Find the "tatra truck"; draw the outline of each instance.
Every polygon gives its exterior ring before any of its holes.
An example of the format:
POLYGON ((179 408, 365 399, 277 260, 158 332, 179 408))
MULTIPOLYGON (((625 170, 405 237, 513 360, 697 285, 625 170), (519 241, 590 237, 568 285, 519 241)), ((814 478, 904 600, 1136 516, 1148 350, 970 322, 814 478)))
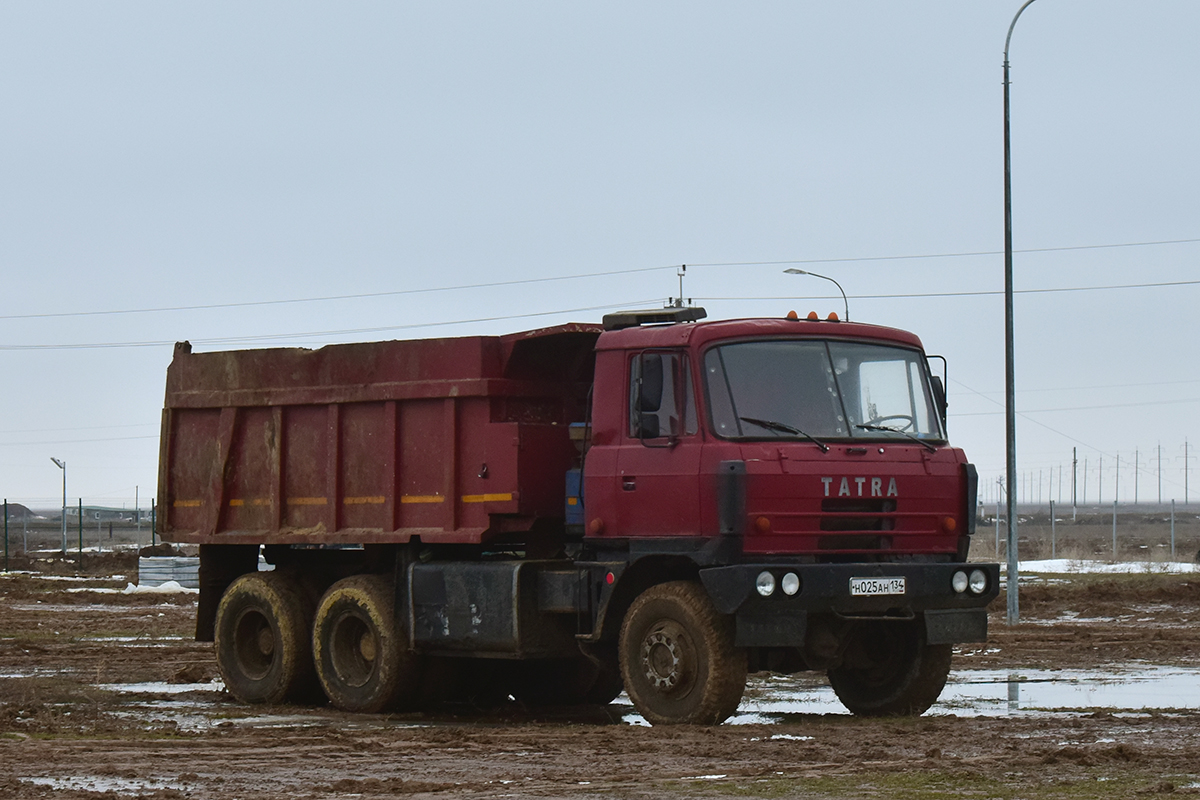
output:
POLYGON ((652 724, 719 724, 737 711, 749 672, 823 671, 840 701, 855 715, 920 715, 937 700, 949 673, 953 644, 987 640, 987 606, 999 593, 999 565, 966 561, 976 518, 977 470, 946 439, 945 361, 933 368, 917 336, 897 329, 816 316, 708 321, 699 307, 608 314, 601 324, 568 324, 515 334, 201 353, 180 342, 168 371, 160 447, 158 531, 167 542, 199 544, 200 586, 196 639, 212 642, 227 691, 245 703, 328 702, 342 710, 373 713, 421 708, 432 702, 519 701, 530 706, 611 702, 624 690, 638 713, 652 724))

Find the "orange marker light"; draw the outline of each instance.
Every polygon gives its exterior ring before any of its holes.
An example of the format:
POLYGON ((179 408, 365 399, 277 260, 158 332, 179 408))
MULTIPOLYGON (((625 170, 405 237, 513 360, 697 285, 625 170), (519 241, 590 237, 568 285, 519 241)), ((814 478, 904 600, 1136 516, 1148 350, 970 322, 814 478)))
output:
POLYGON ((828 321, 840 321, 835 311, 830 313, 827 317, 828 321))
POLYGON ((947 517, 943 519, 943 527, 946 532, 953 532, 956 530, 957 524, 955 519, 951 517, 947 517))
POLYGON ((796 321, 800 318, 795 310, 791 310, 786 314, 786 319, 793 321, 796 321))
POLYGON ((771 529, 771 524, 770 519, 764 516, 760 516, 755 521, 755 526, 758 531, 764 533, 768 533, 771 529))
POLYGON ((807 319, 811 321, 818 321, 819 319, 818 313, 814 311, 810 311, 807 316, 807 319))

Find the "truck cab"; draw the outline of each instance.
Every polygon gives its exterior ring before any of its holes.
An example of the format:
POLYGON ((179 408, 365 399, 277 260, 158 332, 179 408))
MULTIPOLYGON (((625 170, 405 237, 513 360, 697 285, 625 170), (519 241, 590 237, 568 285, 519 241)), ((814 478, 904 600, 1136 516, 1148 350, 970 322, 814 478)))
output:
POLYGON ((597 344, 590 442, 584 461, 580 519, 587 548, 598 561, 617 565, 617 586, 597 604, 602 609, 593 636, 613 638, 612 614, 622 619, 617 657, 635 704, 673 708, 663 688, 684 680, 676 653, 690 648, 674 642, 663 657, 662 630, 649 625, 640 640, 627 629, 636 593, 668 574, 701 585, 714 610, 729 619, 731 644, 746 655, 746 669, 825 669, 844 705, 861 714, 920 713, 938 697, 948 672, 952 643, 986 640, 986 604, 999 592, 997 565, 965 565, 976 517, 977 471, 946 438, 944 383, 932 374, 919 337, 904 331, 873 325, 807 318, 663 322, 657 311, 646 321, 632 314, 609 320, 597 344))

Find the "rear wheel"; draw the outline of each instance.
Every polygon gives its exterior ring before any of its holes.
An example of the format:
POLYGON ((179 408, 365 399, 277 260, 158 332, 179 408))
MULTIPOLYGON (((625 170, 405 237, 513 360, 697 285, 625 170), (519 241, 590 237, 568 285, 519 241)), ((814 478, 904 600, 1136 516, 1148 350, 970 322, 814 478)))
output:
POLYGON ((948 677, 952 655, 952 646, 948 644, 930 645, 926 643, 923 624, 919 621, 915 623, 873 622, 860 624, 846 650, 842 666, 828 671, 829 681, 836 695, 847 709, 858 716, 893 716, 922 714, 938 699, 948 677))
POLYGON ((373 713, 412 705, 419 680, 419 658, 407 648, 407 640, 394 618, 394 592, 392 582, 383 576, 361 575, 345 579, 334 584, 323 596, 317 610, 312 635, 313 658, 322 689, 336 707, 347 711, 373 713))
POLYGON ((685 580, 652 586, 636 599, 626 615, 620 634, 619 657, 624 685, 636 709, 652 724, 718 724, 735 712, 744 691, 747 669, 747 652, 734 646, 733 618, 718 613, 701 586, 685 580))
POLYGON ((215 648, 218 665, 227 689, 240 701, 252 703, 278 703, 311 695, 314 672, 309 642, 312 608, 297 584, 284 573, 255 573, 244 574, 234 581, 225 592, 218 606, 215 624, 215 648))

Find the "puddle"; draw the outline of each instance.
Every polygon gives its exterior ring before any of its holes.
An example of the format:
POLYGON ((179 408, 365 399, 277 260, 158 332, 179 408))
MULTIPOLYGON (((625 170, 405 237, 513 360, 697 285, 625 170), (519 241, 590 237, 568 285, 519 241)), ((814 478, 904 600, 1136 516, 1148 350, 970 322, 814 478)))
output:
MULTIPOLYGON (((1111 672, 1080 670, 958 670, 952 673, 942 696, 926 714, 977 717, 1024 715, 1045 717, 1083 714, 1101 710, 1120 715, 1144 715, 1147 711, 1200 710, 1200 669, 1150 666, 1138 669, 1111 672)), ((140 719, 148 723, 173 723, 183 730, 198 731, 220 726, 262 729, 333 726, 376 727, 420 727, 439 724, 439 717, 402 720, 367 717, 349 719, 333 709, 296 709, 293 713, 262 714, 249 707, 228 703, 221 679, 202 683, 180 684, 161 682, 100 684, 97 688, 116 693, 168 696, 150 700, 131 698, 116 715, 128 719, 140 719)), ((822 676, 813 674, 751 678, 738 714, 727 720, 730 725, 775 724, 813 715, 849 715, 822 676)), ((613 718, 630 725, 648 726, 624 693, 612 704, 613 718)), ((456 716, 452 724, 461 725, 465 721, 456 716)), ((492 726, 495 720, 478 723, 492 726)))
MULTIPOLYGON (((1076 670, 962 670, 953 672, 939 700, 926 714, 980 717, 1020 714, 1039 715, 1082 713, 1103 710, 1118 713, 1143 713, 1148 710, 1200 709, 1200 669, 1183 669, 1172 667, 1148 667, 1138 670, 1111 672, 1076 670)), ((751 680, 738 713, 726 722, 731 725, 772 724, 800 715, 849 715, 822 676, 804 674, 751 680)), ((622 722, 634 725, 648 725, 634 710, 624 694, 613 705, 630 709, 621 715, 622 722)))
POLYGON ((175 635, 159 636, 88 636, 78 637, 76 641, 87 642, 111 642, 147 646, 166 646, 170 643, 186 641, 191 643, 193 638, 175 635))
POLYGON ((224 682, 218 678, 208 682, 196 683, 179 683, 157 682, 129 683, 97 684, 97 688, 107 691, 117 693, 158 694, 177 694, 196 691, 202 691, 223 692, 225 687, 224 682))
POLYGON ((121 794, 138 793, 171 789, 187 789, 186 785, 173 778, 131 778, 100 776, 75 776, 73 777, 31 777, 18 779, 23 783, 46 787, 54 791, 78 791, 121 794))

